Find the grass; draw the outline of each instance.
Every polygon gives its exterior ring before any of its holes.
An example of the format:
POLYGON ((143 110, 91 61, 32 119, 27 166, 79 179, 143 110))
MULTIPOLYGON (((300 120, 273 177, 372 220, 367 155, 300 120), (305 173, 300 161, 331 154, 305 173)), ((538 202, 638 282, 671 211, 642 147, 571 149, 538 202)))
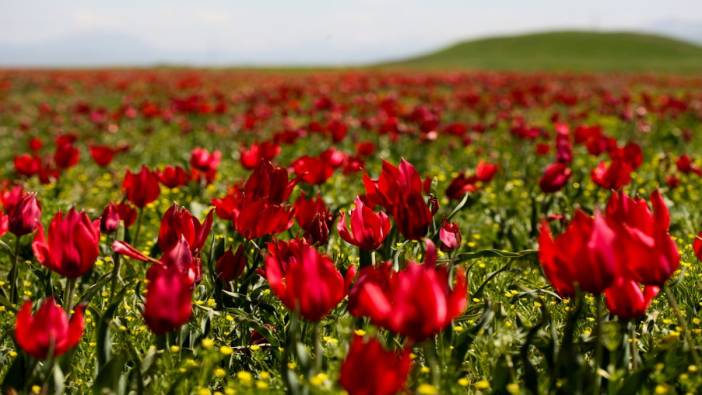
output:
POLYGON ((495 37, 461 42, 446 48, 425 55, 379 64, 383 68, 438 69, 467 69, 547 71, 623 72, 660 72, 689 73, 702 71, 702 47, 686 42, 658 35, 629 32, 558 31, 510 36, 495 37))

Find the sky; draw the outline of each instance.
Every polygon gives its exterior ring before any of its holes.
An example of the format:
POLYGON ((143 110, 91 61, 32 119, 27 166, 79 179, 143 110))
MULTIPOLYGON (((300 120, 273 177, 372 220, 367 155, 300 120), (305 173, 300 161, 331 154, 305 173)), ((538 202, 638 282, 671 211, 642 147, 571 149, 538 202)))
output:
POLYGON ((289 0, 253 0, 247 1, 197 0, 0 0, 0 64, 12 63, 14 57, 30 56, 25 52, 45 52, 60 62, 61 52, 69 53, 78 61, 111 49, 118 56, 198 63, 283 64, 326 64, 357 63, 396 58, 428 51, 464 39, 494 35, 553 29, 644 30, 656 29, 702 36, 702 0, 596 0, 580 1, 524 0, 289 0), (87 49, 79 53, 69 52, 79 47, 87 49))

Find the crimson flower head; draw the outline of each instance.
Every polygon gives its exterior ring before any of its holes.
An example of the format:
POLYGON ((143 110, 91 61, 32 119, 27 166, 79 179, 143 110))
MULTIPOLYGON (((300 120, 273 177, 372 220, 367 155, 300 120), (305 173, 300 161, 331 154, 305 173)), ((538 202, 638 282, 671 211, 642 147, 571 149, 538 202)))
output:
POLYGON ((643 199, 632 199, 624 193, 613 192, 607 206, 607 216, 609 225, 616 231, 616 251, 623 272, 631 279, 641 284, 661 287, 679 267, 680 261, 680 255, 674 242, 669 233, 670 218, 668 209, 660 193, 657 189, 650 196, 653 212, 649 208, 647 202, 643 199))
POLYGON ((218 278, 223 282, 229 282, 235 280, 241 276, 247 265, 247 261, 243 245, 242 243, 233 254, 231 249, 229 249, 217 260, 215 267, 218 278))
POLYGON ((154 265, 159 269, 151 270, 146 294, 143 314, 146 324, 152 332, 158 335, 173 331, 189 321, 192 314, 192 291, 191 284, 187 276, 174 268, 154 265))
POLYGON ((351 211, 350 216, 351 227, 349 232, 346 219, 346 213, 342 211, 337 226, 337 230, 342 238, 347 242, 367 251, 376 250, 381 246, 391 228, 391 224, 388 217, 385 213, 381 212, 376 213, 370 208, 358 197, 355 198, 355 208, 351 211))
POLYGON ((179 242, 180 238, 184 237, 193 252, 196 253, 200 251, 210 233, 213 221, 213 211, 210 211, 202 223, 185 208, 174 203, 165 213, 162 218, 159 232, 158 243, 161 251, 168 251, 179 242))
POLYGON ((62 139, 63 135, 56 139, 57 143, 53 158, 56 165, 59 169, 67 169, 74 166, 79 162, 80 156, 80 151, 73 145, 74 141, 74 138, 62 139))
POLYGON ((631 173, 633 172, 633 168, 626 162, 620 159, 614 159, 608 164, 604 161, 600 162, 591 172, 591 178, 594 183, 605 189, 612 189, 617 190, 627 185, 631 182, 631 173))
POLYGON ((480 160, 475 170, 475 175, 479 181, 486 182, 491 181, 499 169, 499 166, 482 160, 480 160))
POLYGON ((8 217, 4 213, 0 212, 0 237, 1 237, 8 232, 8 217))
POLYGON ((605 292, 606 304, 610 312, 622 319, 626 320, 644 317, 648 307, 660 290, 658 286, 644 286, 643 292, 639 284, 632 280, 620 276, 605 292))
POLYGON ((8 212, 8 230, 15 235, 19 237, 32 232, 38 228, 41 224, 41 208, 35 193, 26 193, 8 212))
POLYGON ((386 161, 383 161, 382 171, 376 183, 365 179, 366 194, 370 201, 376 200, 392 214, 399 232, 407 239, 418 240, 426 235, 432 220, 432 212, 424 200, 422 180, 418 173, 410 163, 403 159, 398 168, 386 161))
POLYGON ((410 350, 406 349, 399 352, 385 350, 378 340, 374 338, 365 341, 362 336, 354 335, 347 355, 341 367, 339 380, 342 387, 351 395, 395 395, 404 388, 411 366, 410 350))
POLYGON ((467 282, 464 271, 460 269, 456 271, 455 284, 451 290, 447 268, 436 266, 436 251, 433 242, 426 240, 427 250, 424 264, 410 263, 402 270, 396 273, 389 269, 390 262, 377 268, 373 267, 364 268, 359 275, 359 279, 350 292, 349 307, 353 306, 352 314, 369 316, 374 324, 408 337, 417 342, 424 340, 442 331, 452 320, 463 312, 467 305, 467 282), (363 272, 377 272, 370 274, 363 272))
POLYGON ((307 199, 302 193, 295 202, 294 207, 294 215, 298 224, 304 231, 304 236, 307 241, 314 245, 322 245, 328 242, 330 232, 329 228, 332 222, 333 218, 322 198, 320 195, 314 198, 307 199))
POLYGON ((241 147, 240 152, 240 162, 245 169, 255 169, 262 162, 271 161, 277 157, 281 150, 280 145, 270 141, 266 141, 259 144, 252 144, 249 148, 241 147))
POLYGON ((201 263, 198 256, 194 256, 189 245, 184 236, 180 236, 179 241, 168 250, 164 251, 160 259, 151 258, 124 241, 117 240, 112 243, 112 250, 116 253, 142 262, 153 263, 146 273, 149 280, 156 275, 163 269, 172 269, 177 271, 182 274, 190 286, 200 281, 201 277, 201 263))
POLYGON ((119 228, 120 216, 118 209, 114 203, 109 203, 104 209, 101 215, 100 220, 100 228, 101 232, 106 233, 111 233, 115 232, 119 228))
POLYGON ((158 198, 160 194, 159 179, 157 174, 143 165, 138 173, 133 173, 129 170, 126 171, 122 187, 129 201, 139 208, 142 208, 154 201, 158 198))
POLYGON ((297 176, 304 182, 311 185, 317 185, 322 184, 333 175, 334 168, 330 162, 323 157, 313 157, 305 155, 297 159, 293 162, 292 166, 297 176))
POLYGON ((53 298, 47 298, 42 303, 37 312, 32 315, 32 301, 26 301, 17 314, 15 329, 15 337, 19 346, 30 355, 38 359, 45 359, 51 354, 56 357, 61 355, 73 348, 79 343, 84 328, 83 307, 79 306, 75 308, 75 312, 70 319, 62 307, 56 304, 53 298))
POLYGON ((452 222, 444 221, 439 231, 439 236, 441 243, 441 247, 442 251, 451 251, 456 249, 460 246, 462 238, 461 234, 460 229, 457 224, 452 222))
POLYGON ((580 290, 596 294, 600 294, 611 285, 618 273, 618 267, 614 247, 615 232, 609 227, 605 218, 598 213, 593 218, 581 211, 577 210, 566 231, 554 239, 547 222, 542 222, 539 237, 539 257, 544 273, 560 296, 573 296, 578 286, 580 290))
POLYGON ((204 173, 208 173, 216 171, 221 161, 221 153, 218 149, 210 153, 210 152, 203 148, 199 147, 192 150, 190 160, 190 164, 193 168, 198 170, 204 173))
POLYGON ((265 259, 265 275, 272 291, 285 305, 289 310, 297 312, 309 321, 317 322, 329 313, 342 300, 345 295, 344 279, 330 258, 321 254, 313 247, 301 240, 294 239, 287 242, 283 241, 271 242, 268 246, 268 253, 265 259))
POLYGON ((562 189, 568 181, 572 174, 572 171, 567 164, 559 162, 554 162, 547 166, 540 180, 539 185, 542 191, 546 193, 551 193, 556 192, 562 189))
POLYGON ((126 147, 122 147, 114 148, 109 146, 103 145, 89 145, 89 151, 92 158, 97 165, 101 167, 105 167, 110 165, 117 154, 126 150, 126 147))
POLYGON ((85 212, 79 212, 72 208, 65 216, 59 211, 50 222, 48 233, 48 241, 45 237, 44 230, 41 226, 35 237, 32 247, 37 260, 43 265, 67 278, 77 278, 88 272, 93 266, 99 254, 100 220, 92 221, 85 212))
POLYGON ((170 189, 173 189, 179 187, 184 186, 188 184, 190 180, 190 175, 186 172, 184 168, 180 166, 172 166, 168 165, 170 166, 166 166, 158 172, 158 177, 161 184, 170 189))
POLYGON ((41 159, 35 155, 25 154, 21 154, 14 157, 14 167, 16 172, 21 175, 25 176, 30 177, 40 172, 42 167, 41 159))

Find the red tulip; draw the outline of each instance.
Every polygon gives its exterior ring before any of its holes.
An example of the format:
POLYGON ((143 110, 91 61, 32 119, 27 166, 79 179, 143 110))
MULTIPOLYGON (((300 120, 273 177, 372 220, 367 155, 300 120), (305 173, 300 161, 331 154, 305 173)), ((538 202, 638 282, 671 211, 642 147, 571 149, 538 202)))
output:
POLYGON ((461 314, 467 305, 467 283, 464 271, 459 268, 456 272, 456 283, 451 290, 448 271, 445 267, 436 267, 436 252, 433 243, 427 240, 427 250, 424 264, 410 263, 400 272, 384 271, 390 275, 382 281, 374 281, 372 276, 367 276, 365 281, 359 280, 354 287, 359 289, 351 292, 358 296, 358 300, 348 302, 356 307, 356 311, 369 316, 373 323, 419 342, 440 332, 456 317, 461 314))
POLYGON ((211 153, 207 150, 203 148, 198 147, 193 149, 191 153, 190 164, 193 168, 204 173, 211 173, 216 171, 221 161, 221 152, 218 150, 216 150, 211 153))
POLYGON ((284 303, 287 308, 300 314, 307 320, 315 322, 320 320, 330 312, 345 296, 344 279, 331 260, 303 241, 294 239, 288 242, 281 241, 268 243, 268 253, 265 259, 265 275, 274 294, 284 303))
POLYGON ((457 224, 452 222, 444 221, 441 228, 440 227, 439 236, 441 243, 441 247, 442 251, 451 251, 456 249, 460 247, 461 241, 462 239, 460 230, 457 224))
POLYGON ((658 293, 660 288, 656 286, 645 286, 643 292, 638 283, 632 280, 620 277, 605 291, 606 303, 608 308, 611 313, 625 320, 644 317, 647 309, 653 299, 658 293))
POLYGON ((346 218, 346 213, 342 211, 337 226, 337 230, 339 234, 345 241, 358 247, 363 250, 370 251, 378 249, 386 238, 391 227, 390 221, 386 214, 382 212, 377 213, 363 203, 359 196, 355 198, 355 208, 350 212, 351 226, 351 231, 348 230, 346 218))
POLYGON ((611 161, 609 165, 603 161, 598 164, 591 172, 591 178, 594 183, 605 189, 612 189, 617 190, 627 185, 631 182, 631 174, 633 170, 631 166, 627 163, 625 161, 616 159, 611 161))
POLYGON ((233 254, 231 249, 229 249, 217 260, 215 268, 218 278, 223 282, 229 282, 235 280, 241 276, 247 265, 247 261, 243 245, 242 243, 233 254))
POLYGON ((41 220, 41 208, 35 194, 31 193, 26 193, 21 199, 8 213, 8 230, 15 235, 19 237, 32 232, 40 226, 41 220))
POLYGON ((653 207, 652 213, 644 199, 632 199, 624 193, 614 192, 609 200, 607 208, 607 218, 610 225, 616 232, 616 252, 622 268, 629 278, 639 283, 646 285, 662 286, 678 268, 680 263, 680 256, 675 243, 669 235, 670 216, 660 191, 656 190, 649 196, 653 207))
POLYGON ((564 233, 553 239, 547 222, 542 222, 539 238, 539 257, 544 273, 560 296, 573 296, 577 287, 582 291, 599 294, 611 285, 617 275, 618 269, 614 243, 615 233, 607 224, 605 218, 598 214, 593 218, 578 209, 564 233))
POLYGON ((409 348, 399 352, 388 351, 384 349, 378 340, 370 339, 366 341, 360 336, 354 335, 347 355, 341 366, 339 383, 351 395, 393 395, 403 390, 412 364, 409 348))
POLYGON ((304 155, 293 162, 292 167, 299 178, 304 182, 311 185, 317 185, 322 184, 333 175, 334 169, 328 161, 320 157, 312 157, 304 155))
POLYGON ((120 219, 124 224, 126 228, 131 227, 136 221, 138 214, 137 210, 127 202, 123 202, 116 205, 115 206, 118 213, 119 213, 120 219))
POLYGON ((42 167, 41 160, 39 157, 28 154, 21 154, 14 157, 14 165, 15 171, 21 175, 29 177, 39 173, 42 167))
POLYGON ((180 166, 166 166, 158 172, 158 177, 161 184, 170 189, 173 189, 179 187, 184 186, 188 184, 190 180, 190 175, 180 166))
POLYGON ((158 273, 161 269, 173 269, 179 272, 188 280, 188 284, 192 285, 200 281, 201 277, 201 263, 198 257, 194 257, 188 243, 182 235, 177 243, 168 250, 163 252, 160 259, 151 258, 124 241, 117 240, 112 243, 112 250, 116 253, 142 262, 153 263, 147 272, 147 278, 149 279, 158 273))
POLYGON ((99 254, 100 224, 99 220, 92 222, 85 212, 79 212, 72 208, 65 216, 59 211, 51 221, 48 232, 48 241, 46 240, 43 227, 39 227, 39 231, 35 237, 32 247, 37 260, 43 265, 65 277, 74 278, 82 276, 92 268, 99 254))
POLYGON ((314 198, 307 199, 304 194, 300 194, 294 205, 294 215, 298 224, 304 231, 304 236, 307 241, 314 245, 322 245, 328 242, 330 232, 329 227, 331 225, 333 218, 320 195, 314 198))
POLYGON ((463 173, 461 173, 453 179, 447 188, 445 192, 446 195, 449 199, 456 200, 462 199, 467 193, 476 192, 479 188, 477 182, 479 181, 478 177, 474 175, 468 177, 463 173))
POLYGON ((693 173, 699 176, 702 176, 702 168, 696 166, 691 158, 687 155, 681 155, 676 161, 676 166, 678 170, 682 173, 686 174, 693 173))
POLYGON ((546 193, 552 193, 562 189, 568 181, 572 174, 571 170, 565 163, 555 162, 547 166, 541 179, 540 180, 539 185, 542 191, 546 193))
POLYGON ((183 236, 188 243, 192 252, 195 254, 200 251, 210 233, 213 221, 213 213, 212 209, 207 215, 202 224, 188 210, 174 203, 165 213, 162 218, 158 239, 158 245, 162 251, 168 251, 179 242, 180 238, 183 236))
POLYGON ((1 237, 8 232, 8 216, 1 212, 0 213, 0 237, 1 237))
POLYGON ((83 312, 83 306, 76 307, 73 316, 69 319, 63 308, 56 304, 53 298, 49 297, 43 301, 36 313, 32 316, 32 302, 27 300, 17 314, 15 329, 15 338, 19 346, 30 355, 38 359, 46 359, 51 351, 52 356, 59 356, 73 348, 79 343, 84 329, 83 312))
POLYGON ((149 170, 146 166, 142 166, 138 173, 133 173, 129 170, 126 171, 122 187, 129 201, 139 208, 142 208, 154 201, 160 196, 159 179, 156 173, 149 170))
POLYGON ((421 194, 411 194, 404 197, 402 204, 395 205, 392 214, 399 232, 406 238, 412 240, 419 240, 425 236, 431 224, 433 215, 430 209, 421 194))
POLYGON ((109 165, 113 160, 115 155, 121 151, 119 149, 115 149, 109 146, 101 145, 89 145, 89 151, 92 158, 97 165, 101 167, 105 167, 109 165))
POLYGON ((479 181, 488 182, 492 180, 492 179, 499 169, 499 167, 495 164, 490 163, 480 160, 477 165, 475 171, 475 175, 479 181))
POLYGON ((59 169, 67 169, 74 166, 79 162, 80 156, 80 152, 73 144, 73 139, 62 142, 59 136, 57 139, 57 144, 53 159, 54 159, 54 162, 59 169))
POLYGON ((120 216, 119 211, 114 203, 109 203, 104 209, 101 215, 100 220, 100 228, 101 232, 106 233, 111 233, 115 232, 119 228, 120 216))
POLYGON ((158 335, 173 331, 189 321, 192 314, 192 293, 191 284, 187 276, 177 270, 168 267, 153 265, 158 269, 151 271, 145 299, 143 315, 146 323, 152 332, 158 335))
POLYGON ((693 242, 693 248, 695 255, 696 256, 698 260, 702 261, 702 232, 700 232, 695 238, 693 242))
POLYGON ((6 213, 11 212, 18 203, 24 198, 27 193, 24 190, 21 185, 16 185, 11 188, 2 190, 0 193, 0 201, 6 213))
POLYGON ((261 162, 270 161, 277 157, 281 150, 280 145, 267 141, 260 144, 252 144, 249 148, 243 147, 240 150, 240 162, 245 169, 255 169, 261 162))

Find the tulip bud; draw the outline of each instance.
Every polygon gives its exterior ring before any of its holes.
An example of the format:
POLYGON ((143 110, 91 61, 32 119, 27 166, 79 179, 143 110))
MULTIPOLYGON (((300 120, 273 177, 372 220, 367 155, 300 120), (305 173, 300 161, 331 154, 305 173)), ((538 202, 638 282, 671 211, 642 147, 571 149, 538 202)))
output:
POLYGON ((113 203, 109 203, 104 209, 101 216, 100 223, 100 228, 103 233, 113 233, 118 229, 120 220, 120 216, 118 211, 116 207, 113 203))
POLYGON ((441 251, 450 251, 454 250, 460 246, 462 238, 460 230, 457 224, 452 222, 444 221, 440 230, 439 233, 441 244, 441 251))

